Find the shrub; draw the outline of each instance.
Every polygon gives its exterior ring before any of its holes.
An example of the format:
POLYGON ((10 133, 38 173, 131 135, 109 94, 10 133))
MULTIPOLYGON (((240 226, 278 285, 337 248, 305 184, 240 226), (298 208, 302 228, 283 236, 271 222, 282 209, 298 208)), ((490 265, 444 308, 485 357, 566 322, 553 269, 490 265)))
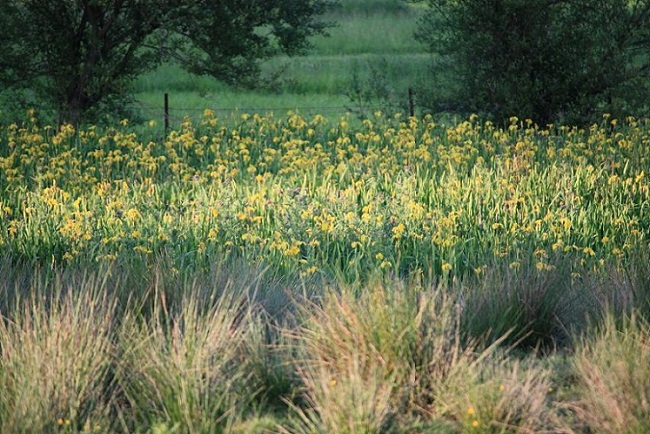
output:
POLYGON ((451 91, 449 97, 454 108, 458 110, 493 114, 500 122, 513 115, 531 119, 542 124, 564 119, 576 122, 589 120, 596 111, 614 112, 618 116, 642 109, 647 98, 648 58, 641 54, 648 49, 648 38, 650 1, 630 2, 626 0, 549 1, 543 0, 429 0, 429 11, 420 23, 417 38, 430 46, 431 52, 439 56, 430 92, 451 91))

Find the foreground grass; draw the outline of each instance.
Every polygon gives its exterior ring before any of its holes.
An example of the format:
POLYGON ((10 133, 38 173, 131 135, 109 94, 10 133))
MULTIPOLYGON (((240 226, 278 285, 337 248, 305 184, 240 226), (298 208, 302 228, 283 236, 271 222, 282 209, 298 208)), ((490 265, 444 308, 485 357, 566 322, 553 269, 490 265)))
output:
MULTIPOLYGON (((334 283, 290 281, 265 274, 258 269, 232 264, 199 274, 173 274, 163 259, 145 272, 124 263, 93 271, 71 267, 56 272, 16 266, 5 258, 2 262, 2 317, 0 321, 0 424, 3 432, 289 432, 293 433, 460 432, 645 432, 649 419, 647 354, 650 326, 631 309, 618 313, 605 305, 592 311, 591 325, 572 328, 572 339, 561 352, 510 352, 506 334, 491 342, 469 336, 458 288, 446 285, 424 286, 417 282, 379 278, 359 288, 334 283)), ((614 299, 618 292, 604 283, 598 288, 614 299)), ((626 287, 629 293, 641 289, 635 281, 626 287)), ((610 282, 620 278, 611 273, 610 282)))

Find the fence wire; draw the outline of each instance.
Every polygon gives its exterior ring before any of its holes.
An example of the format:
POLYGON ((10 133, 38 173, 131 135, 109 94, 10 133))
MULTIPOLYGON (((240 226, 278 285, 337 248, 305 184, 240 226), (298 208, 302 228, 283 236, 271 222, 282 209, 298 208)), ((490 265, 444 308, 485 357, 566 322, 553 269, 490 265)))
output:
POLYGON ((232 115, 245 114, 285 113, 292 112, 309 115, 323 114, 332 115, 340 114, 342 116, 354 110, 349 106, 303 106, 281 107, 246 107, 224 108, 216 108, 208 106, 201 108, 192 108, 175 106, 170 104, 169 106, 149 104, 140 102, 137 106, 145 113, 145 117, 155 119, 159 118, 163 119, 167 116, 170 122, 182 122, 185 117, 194 115, 199 116, 203 114, 206 110, 210 110, 216 113, 232 115))

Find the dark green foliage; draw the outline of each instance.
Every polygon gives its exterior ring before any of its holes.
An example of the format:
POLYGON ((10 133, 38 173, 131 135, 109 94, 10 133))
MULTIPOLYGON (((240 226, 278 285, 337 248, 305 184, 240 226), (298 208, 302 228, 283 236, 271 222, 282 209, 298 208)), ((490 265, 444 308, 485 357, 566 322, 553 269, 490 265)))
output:
POLYGON ((430 90, 434 93, 444 88, 446 95, 439 93, 442 98, 430 98, 431 105, 461 111, 492 114, 499 121, 515 115, 521 118, 530 118, 542 124, 560 120, 575 122, 589 121, 594 113, 611 112, 617 115, 632 111, 639 115, 648 94, 647 78, 650 67, 650 59, 646 54, 650 45, 650 1, 641 0, 632 2, 625 0, 429 0, 429 10, 420 23, 417 38, 429 46, 431 52, 439 56, 430 90))
POLYGON ((58 112, 59 123, 68 122, 75 124, 96 116, 98 112, 110 111, 128 90, 128 86, 135 76, 152 68, 171 54, 184 60, 183 66, 193 71, 212 75, 233 83, 250 83, 258 71, 257 60, 276 52, 295 53, 307 47, 307 37, 324 31, 326 25, 315 19, 329 4, 329 0, 313 0, 302 2, 283 0, 228 1, 186 0, 81 0, 72 2, 67 0, 7 0, 0 3, 0 25, 3 30, 3 41, 0 51, 0 84, 4 87, 33 89, 58 112))
POLYGON ((56 108, 60 122, 76 123, 92 109, 109 100, 111 96, 124 94, 126 85, 129 80, 152 65, 152 52, 141 49, 148 38, 165 20, 165 12, 168 3, 148 0, 116 0, 112 1, 86 0, 77 2, 32 0, 23 2, 9 0, 1 3, 0 12, 9 29, 4 35, 3 45, 11 47, 0 56, 0 79, 5 85, 27 87, 35 90, 56 108))
POLYGON ((308 37, 325 32, 328 24, 316 20, 317 16, 323 13, 331 3, 329 0, 311 0, 298 2, 291 0, 257 0, 244 4, 237 0, 220 1, 196 0, 179 19, 175 19, 171 24, 171 29, 189 42, 191 48, 180 55, 191 72, 210 75, 232 84, 254 87, 259 70, 258 60, 282 52, 289 54, 296 54, 309 47, 308 37))

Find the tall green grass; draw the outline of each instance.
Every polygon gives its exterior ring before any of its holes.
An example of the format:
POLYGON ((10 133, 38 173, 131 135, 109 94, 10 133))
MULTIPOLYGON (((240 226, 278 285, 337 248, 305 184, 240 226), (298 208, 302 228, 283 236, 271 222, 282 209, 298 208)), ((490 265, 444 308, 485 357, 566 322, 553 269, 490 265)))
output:
POLYGON ((224 115, 233 112, 268 112, 283 113, 291 109, 310 114, 317 113, 336 119, 349 110, 361 111, 369 102, 360 100, 360 90, 374 108, 385 108, 390 101, 391 110, 402 110, 407 104, 409 88, 419 88, 427 79, 429 68, 429 58, 424 47, 415 40, 414 35, 420 8, 395 0, 369 0, 365 1, 346 1, 322 18, 337 25, 329 30, 329 36, 317 36, 312 39, 313 48, 303 55, 292 57, 278 56, 262 62, 262 74, 257 90, 234 89, 209 77, 199 77, 186 73, 177 65, 165 64, 154 71, 139 76, 134 88, 135 99, 142 105, 142 120, 157 119, 162 111, 162 94, 169 92, 175 102, 172 106, 172 114, 176 119, 208 108, 223 111, 224 115))
POLYGON ((332 15, 330 19, 334 21, 337 25, 328 31, 328 36, 315 36, 312 41, 313 47, 311 54, 316 55, 348 55, 375 54, 388 56, 393 55, 403 55, 426 52, 425 46, 415 40, 414 35, 417 24, 418 13, 407 10, 387 11, 383 9, 362 12, 352 11, 332 15))

